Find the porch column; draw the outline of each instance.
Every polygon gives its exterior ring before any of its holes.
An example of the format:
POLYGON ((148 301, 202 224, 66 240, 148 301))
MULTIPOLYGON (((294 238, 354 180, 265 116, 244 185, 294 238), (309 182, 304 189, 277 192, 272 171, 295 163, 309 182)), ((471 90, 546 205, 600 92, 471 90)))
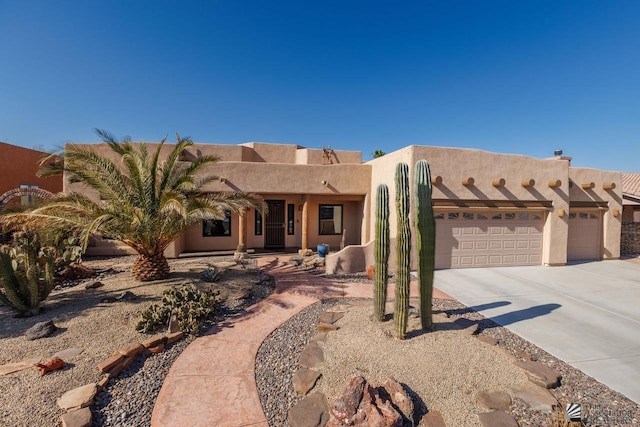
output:
POLYGON ((304 195, 303 198, 302 221, 302 240, 301 245, 303 250, 308 248, 308 199, 309 199, 308 195, 304 195))
POLYGON ((246 239, 246 209, 242 209, 242 210, 239 214, 239 221, 238 230, 239 228, 238 237, 238 245, 236 251, 239 252, 246 252, 246 247, 245 243, 246 239))

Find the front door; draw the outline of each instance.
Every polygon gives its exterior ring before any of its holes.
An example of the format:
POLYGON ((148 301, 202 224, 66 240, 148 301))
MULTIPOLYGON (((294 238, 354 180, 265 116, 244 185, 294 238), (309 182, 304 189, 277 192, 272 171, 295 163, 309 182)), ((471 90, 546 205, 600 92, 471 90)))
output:
POLYGON ((265 248, 285 248, 285 200, 266 200, 268 208, 268 212, 265 219, 265 248))

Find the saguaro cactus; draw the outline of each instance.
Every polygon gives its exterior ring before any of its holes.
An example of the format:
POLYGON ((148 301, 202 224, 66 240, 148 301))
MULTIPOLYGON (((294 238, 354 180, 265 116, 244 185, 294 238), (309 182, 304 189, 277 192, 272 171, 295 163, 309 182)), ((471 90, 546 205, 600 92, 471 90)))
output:
POLYGON ((416 244, 418 259, 418 271, 421 325, 423 329, 431 329, 433 325, 432 320, 432 302, 435 259, 435 222, 432 204, 432 185, 429 165, 426 160, 420 160, 415 164, 414 175, 414 187, 416 210, 415 216, 416 244))
POLYGON ((394 317, 395 321, 396 337, 400 339, 405 339, 408 318, 409 300, 409 284, 411 252, 411 235, 409 219, 410 205, 408 166, 406 163, 399 163, 396 168, 395 178, 396 192, 397 226, 397 261, 396 284, 395 309, 394 317))
POLYGON ((390 252, 389 207, 389 191, 387 185, 381 184, 377 187, 376 198, 375 246, 374 250, 375 262, 374 291, 374 318, 379 321, 384 321, 387 294, 388 274, 388 260, 390 252))

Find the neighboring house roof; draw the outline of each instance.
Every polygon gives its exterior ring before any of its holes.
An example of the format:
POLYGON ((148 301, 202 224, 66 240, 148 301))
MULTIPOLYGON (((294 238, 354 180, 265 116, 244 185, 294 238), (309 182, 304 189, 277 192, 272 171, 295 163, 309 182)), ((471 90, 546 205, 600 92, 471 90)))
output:
POLYGON ((640 173, 628 173, 622 172, 622 188, 623 198, 637 202, 640 202, 640 173))

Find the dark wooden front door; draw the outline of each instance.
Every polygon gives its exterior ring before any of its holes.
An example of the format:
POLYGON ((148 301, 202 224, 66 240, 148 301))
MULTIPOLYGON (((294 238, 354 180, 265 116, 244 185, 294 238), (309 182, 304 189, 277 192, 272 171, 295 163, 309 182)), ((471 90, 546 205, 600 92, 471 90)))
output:
POLYGON ((265 248, 284 248, 285 244, 285 200, 266 200, 268 207, 268 212, 265 219, 265 248))

